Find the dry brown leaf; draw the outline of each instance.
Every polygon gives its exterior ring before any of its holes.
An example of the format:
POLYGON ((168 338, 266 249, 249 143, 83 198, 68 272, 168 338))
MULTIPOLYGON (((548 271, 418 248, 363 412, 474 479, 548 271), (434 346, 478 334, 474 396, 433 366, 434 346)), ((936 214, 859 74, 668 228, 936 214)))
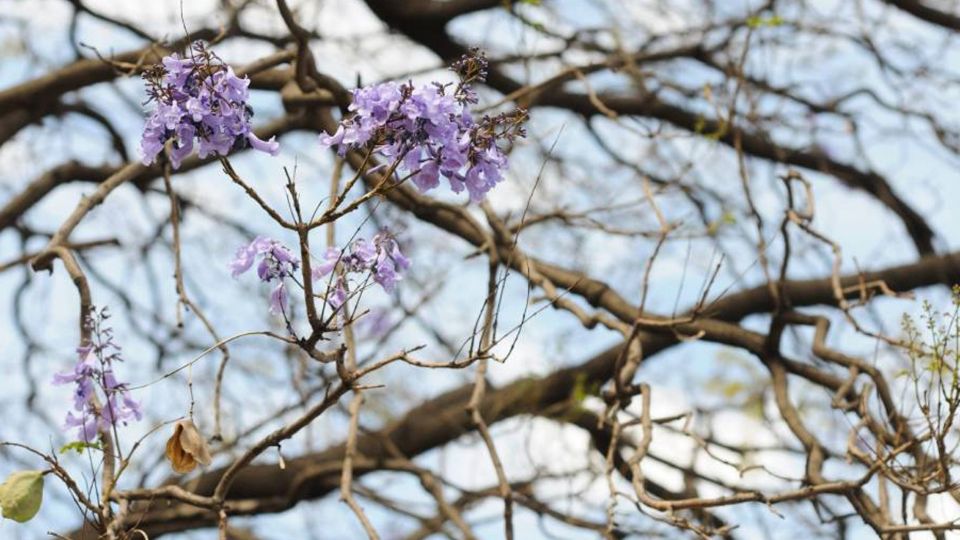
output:
POLYGON ((211 461, 210 453, 205 441, 192 421, 188 420, 181 420, 176 423, 174 432, 166 444, 166 456, 175 472, 182 474, 188 473, 195 469, 197 464, 208 465, 211 461))

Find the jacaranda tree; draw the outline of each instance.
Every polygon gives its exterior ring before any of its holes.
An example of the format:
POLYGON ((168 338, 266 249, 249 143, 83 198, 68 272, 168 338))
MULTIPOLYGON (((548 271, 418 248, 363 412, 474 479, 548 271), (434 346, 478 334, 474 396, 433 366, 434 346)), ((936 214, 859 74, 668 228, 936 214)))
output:
POLYGON ((139 2, 79 0, 9 0, 0 16, 0 335, 4 417, 0 435, 0 537, 73 539, 256 538, 946 538, 960 530, 960 253, 960 222, 949 201, 960 195, 960 7, 931 0, 677 0, 246 0, 139 2))

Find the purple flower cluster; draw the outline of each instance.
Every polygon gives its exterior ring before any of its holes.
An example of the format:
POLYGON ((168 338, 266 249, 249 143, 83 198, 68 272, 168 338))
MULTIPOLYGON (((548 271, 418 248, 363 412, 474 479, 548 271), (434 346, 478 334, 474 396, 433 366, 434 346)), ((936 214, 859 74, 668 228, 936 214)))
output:
POLYGON ((168 140, 173 140, 170 159, 175 170, 192 151, 196 139, 200 158, 213 154, 225 156, 232 150, 250 147, 276 156, 280 145, 272 138, 268 141, 261 140, 251 130, 252 109, 247 103, 249 96, 249 78, 237 77, 232 68, 223 64, 202 42, 195 42, 189 58, 182 58, 175 53, 162 59, 162 64, 147 70, 144 75, 148 85, 148 101, 156 101, 156 107, 147 119, 141 142, 142 161, 146 165, 152 164, 168 140))
POLYGON ((342 121, 334 135, 321 135, 321 144, 326 147, 336 146, 341 156, 349 149, 368 148, 392 160, 402 175, 409 175, 420 191, 425 192, 438 186, 442 175, 456 194, 466 189, 472 201, 479 202, 502 178, 508 159, 497 143, 502 140, 512 141, 517 136, 524 136, 522 125, 527 116, 523 110, 475 120, 468 107, 478 100, 470 84, 485 80, 487 61, 474 52, 455 64, 454 68, 460 77, 460 82, 452 88, 438 83, 420 86, 387 82, 354 90, 352 103, 349 108, 354 114, 342 121))
POLYGON ((262 282, 278 281, 278 283, 271 293, 270 298, 270 312, 276 314, 281 314, 286 312, 288 296, 286 290, 284 278, 292 277, 299 266, 299 259, 292 254, 288 249, 277 241, 263 236, 259 236, 250 243, 240 247, 237 251, 234 259, 230 264, 232 276, 236 278, 251 268, 257 256, 261 257, 257 270, 258 276, 262 282))
POLYGON ((328 248, 323 260, 313 271, 313 279, 319 279, 333 272, 339 264, 343 270, 332 279, 326 298, 328 303, 335 309, 340 308, 346 301, 349 295, 348 280, 350 274, 368 275, 388 293, 393 291, 397 282, 402 280, 402 273, 410 267, 411 261, 403 255, 395 238, 388 230, 385 229, 376 234, 370 242, 362 238, 353 241, 348 248, 341 251, 333 247, 328 248))
POLYGON ((102 326, 103 322, 110 317, 105 307, 85 322, 91 331, 93 339, 90 343, 77 348, 78 361, 73 370, 53 375, 53 384, 59 385, 71 383, 75 384, 74 401, 74 409, 78 414, 68 411, 64 429, 78 428, 78 438, 88 443, 96 438, 98 431, 109 430, 119 422, 126 424, 130 419, 140 420, 142 416, 140 404, 130 397, 125 383, 118 382, 113 369, 113 363, 122 361, 120 346, 115 343, 111 328, 102 326), (104 403, 98 406, 95 399, 99 387, 104 403))

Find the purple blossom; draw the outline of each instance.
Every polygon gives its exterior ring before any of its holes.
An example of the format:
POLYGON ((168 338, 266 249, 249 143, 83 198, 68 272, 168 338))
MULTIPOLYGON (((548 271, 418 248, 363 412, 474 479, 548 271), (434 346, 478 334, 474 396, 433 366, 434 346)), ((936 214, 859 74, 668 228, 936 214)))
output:
POLYGON ((486 60, 474 51, 455 64, 454 69, 460 77, 460 82, 451 90, 449 86, 436 83, 420 86, 387 82, 356 89, 349 109, 353 114, 342 121, 333 135, 320 135, 321 146, 336 147, 340 156, 352 149, 367 148, 396 162, 398 172, 403 176, 410 176, 413 183, 423 193, 439 186, 441 176, 447 179, 453 191, 458 193, 466 189, 474 202, 482 201, 489 190, 502 180, 508 160, 497 142, 508 141, 524 135, 522 124, 526 118, 526 111, 520 110, 475 121, 467 106, 477 101, 471 84, 485 79, 487 67, 486 60))
POLYGON ((341 255, 340 251, 333 247, 329 247, 325 253, 322 262, 314 267, 312 274, 314 279, 319 279, 329 274, 333 271, 340 259, 341 255))
POLYGON ((277 241, 264 236, 259 236, 248 244, 240 247, 236 252, 234 260, 230 264, 231 274, 235 278, 250 269, 258 256, 260 256, 260 262, 257 267, 257 275, 262 282, 279 282, 270 293, 270 312, 274 314, 285 314, 288 303, 288 296, 285 284, 284 278, 292 277, 299 266, 300 261, 284 246, 277 241))
POLYGON ((284 282, 281 280, 271 293, 270 298, 270 307, 269 309, 272 314, 278 315, 286 312, 287 304, 287 294, 284 282))
POLYGON ((346 301, 348 297, 348 293, 346 285, 346 279, 342 276, 338 276, 333 285, 328 292, 326 299, 327 301, 335 310, 340 308, 346 301))
POLYGON ((65 430, 79 428, 77 432, 78 439, 85 442, 89 442, 96 438, 99 424, 98 417, 95 413, 87 414, 86 412, 79 417, 68 411, 63 428, 65 430))
POLYGON ((402 279, 401 273, 409 268, 411 264, 410 260, 402 254, 395 238, 388 231, 384 230, 374 236, 373 243, 376 248, 376 260, 374 264, 374 272, 373 279, 387 292, 392 292, 396 282, 402 279))
POLYGON ((77 348, 78 360, 72 370, 55 374, 52 382, 56 385, 75 383, 73 411, 67 414, 64 429, 78 428, 78 437, 82 440, 88 442, 96 438, 98 431, 108 431, 119 422, 125 425, 131 420, 139 420, 143 417, 140 404, 129 396, 126 384, 118 381, 114 372, 113 363, 122 361, 119 345, 115 343, 111 327, 103 327, 103 322, 109 318, 108 310, 102 309, 84 322, 93 336, 91 343, 77 348))
POLYGON ((366 270, 373 264, 377 257, 376 246, 361 238, 353 242, 350 249, 350 254, 343 259, 348 272, 362 272, 366 270))
POLYGON ((387 334, 393 324, 390 312, 384 308, 373 308, 357 322, 357 330, 363 337, 377 339, 381 338, 387 334))
POLYGON ((263 252, 270 241, 268 238, 259 235, 255 240, 237 249, 234 260, 230 264, 232 277, 236 278, 241 274, 247 271, 253 264, 257 255, 263 252))
POLYGON ((325 253, 323 259, 313 271, 313 279, 320 279, 334 271, 339 263, 342 273, 329 283, 326 299, 333 309, 339 309, 346 301, 349 295, 349 283, 347 279, 353 275, 369 276, 388 293, 394 290, 396 282, 402 280, 402 273, 411 266, 410 260, 402 254, 396 238, 388 230, 383 229, 370 241, 360 238, 353 241, 348 247, 341 251, 331 247, 325 253))
POLYGON ((167 141, 173 140, 169 159, 174 168, 179 168, 183 160, 193 152, 195 139, 201 159, 211 155, 227 155, 230 151, 248 147, 274 155, 279 152, 279 145, 273 137, 268 141, 260 140, 251 130, 252 109, 247 103, 249 96, 249 78, 239 77, 201 42, 194 42, 190 58, 181 58, 175 53, 164 58, 161 64, 146 71, 144 77, 148 85, 149 101, 157 101, 156 107, 146 120, 140 147, 143 164, 148 165, 153 163, 167 141))

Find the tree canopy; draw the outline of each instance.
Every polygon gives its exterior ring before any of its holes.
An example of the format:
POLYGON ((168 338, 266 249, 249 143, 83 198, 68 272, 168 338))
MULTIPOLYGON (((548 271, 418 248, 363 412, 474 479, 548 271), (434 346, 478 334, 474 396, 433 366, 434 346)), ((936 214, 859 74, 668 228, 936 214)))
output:
POLYGON ((0 485, 1 535, 80 539, 459 538, 946 538, 960 528, 960 287, 960 221, 949 202, 960 195, 960 7, 932 0, 677 0, 236 0, 135 3, 86 0, 10 1, 0 19, 0 328, 6 421, 0 431, 0 485))

